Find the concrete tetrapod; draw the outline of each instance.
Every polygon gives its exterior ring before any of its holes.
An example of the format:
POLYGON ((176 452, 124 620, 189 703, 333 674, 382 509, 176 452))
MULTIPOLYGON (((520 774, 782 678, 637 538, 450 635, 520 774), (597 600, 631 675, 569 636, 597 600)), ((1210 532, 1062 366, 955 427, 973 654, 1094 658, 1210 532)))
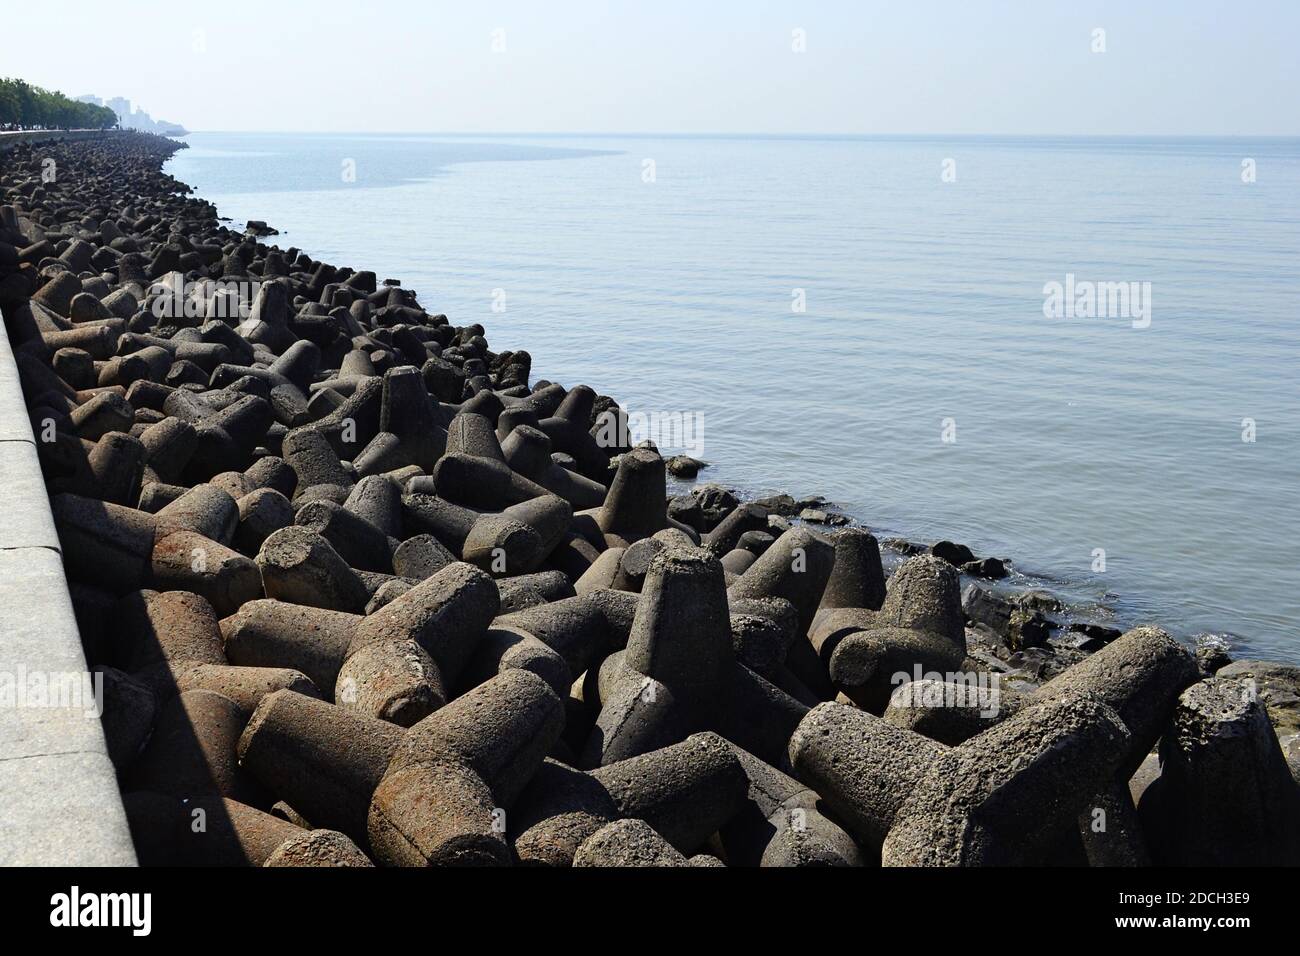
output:
POLYGON ((797 636, 787 649, 785 665, 801 684, 811 690, 821 701, 835 696, 827 669, 806 637, 832 572, 836 549, 824 538, 804 528, 792 528, 780 536, 727 590, 732 600, 779 597, 790 601, 797 613, 797 636))
POLYGON ((827 702, 809 713, 790 742, 791 760, 797 776, 815 789, 868 847, 880 846, 885 865, 1006 865, 1041 861, 1061 834, 1070 830, 1093 794, 1109 787, 1129 742, 1129 734, 1113 710, 1093 696, 1067 695, 1031 706, 957 747, 947 748, 851 707, 827 702))
POLYGON ((554 692, 536 675, 517 670, 503 673, 472 690, 408 730, 291 693, 269 694, 254 713, 238 745, 242 765, 270 790, 316 825, 336 828, 371 848, 376 860, 387 865, 509 864, 505 814, 538 769, 563 726, 563 707, 554 692))
POLYGON ((570 866, 581 843, 610 821, 628 817, 645 821, 682 854, 693 853, 740 811, 744 803, 747 784, 745 773, 730 745, 713 733, 695 734, 680 743, 608 765, 588 773, 548 760, 518 801, 513 847, 518 861, 527 865, 570 866))
POLYGON ((192 591, 205 597, 219 614, 229 614, 262 593, 261 577, 252 561, 219 542, 140 510, 64 493, 53 498, 51 506, 63 548, 69 576, 121 594, 143 588, 192 591))
POLYGON ((1104 790, 1117 772, 1130 735, 1116 713, 1097 698, 1083 695, 1066 695, 1033 705, 971 740, 941 753, 901 808, 881 850, 884 866, 991 866, 1028 865, 1040 861, 1062 833, 1077 825, 1078 816, 1090 802, 1089 794, 1104 790))
POLYGON ((578 849, 573 862, 574 867, 688 867, 693 864, 645 822, 633 819, 626 819, 607 824, 587 839, 578 849))
MULTIPOLYGON (((197 594, 179 591, 166 592, 138 591, 123 597, 112 610, 114 643, 123 671, 105 667, 104 729, 119 774, 127 774, 154 731, 158 709, 165 709, 176 695, 188 691, 210 691, 230 700, 246 717, 263 697, 281 688, 319 698, 319 691, 303 673, 289 668, 238 667, 226 662, 217 618, 208 602, 197 594)), ((180 739, 181 750, 190 752, 205 745, 197 737, 198 723, 191 734, 180 739)), ((162 780, 153 788, 165 790, 166 780, 162 780)), ((184 754, 169 759, 187 759, 184 754)), ((210 750, 221 750, 217 743, 210 750)))
POLYGON ((722 568, 717 559, 704 549, 667 548, 654 558, 640 596, 620 672, 609 695, 602 695, 602 708, 581 757, 584 766, 601 766, 672 744, 697 731, 710 730, 775 765, 785 764, 786 743, 808 708, 736 661, 731 644, 729 615, 722 568))
POLYGON ((226 654, 232 663, 258 667, 292 667, 305 673, 319 688, 331 688, 337 704, 408 727, 444 705, 448 683, 457 681, 500 606, 496 584, 479 570, 459 562, 418 584, 368 617, 272 600, 252 601, 221 622, 226 654))
POLYGON ((908 560, 894 574, 879 612, 866 608, 825 609, 818 614, 810 638, 823 660, 827 661, 833 686, 860 706, 874 713, 883 713, 893 691, 905 680, 914 679, 917 672, 942 675, 946 681, 967 670, 965 634, 957 572, 949 564, 926 554, 908 560))
POLYGON ((505 815, 561 734, 564 723, 564 705, 544 680, 526 670, 508 670, 457 699, 408 731, 372 798, 367 832, 378 859, 390 865, 506 865, 512 861, 505 835, 505 815))
POLYGON ((1113 708, 1130 731, 1130 741, 1121 770, 1125 780, 1132 776, 1167 727, 1181 693, 1199 678, 1193 656, 1164 630, 1148 626, 1140 626, 1131 630, 1098 652, 1069 668, 1034 692, 1034 700, 1047 700, 1066 693, 1093 694, 1113 708))
POLYGON ((1016 712, 1029 702, 1028 695, 998 681, 997 675, 973 675, 992 679, 988 684, 978 680, 961 683, 924 679, 903 684, 893 693, 883 715, 885 722, 918 733, 932 740, 951 746, 960 744, 1016 712))
POLYGON ((815 866, 862 866, 864 855, 848 833, 821 813, 818 807, 821 798, 814 790, 732 744, 748 778, 748 798, 740 812, 720 830, 719 836, 727 863, 732 866, 791 867, 815 866))
POLYGON ((1144 794, 1140 808, 1157 862, 1164 865, 1197 866, 1300 866, 1300 786, 1293 777, 1263 705, 1249 683, 1216 676, 1192 685, 1180 695, 1171 721, 1160 744, 1161 775, 1144 794))

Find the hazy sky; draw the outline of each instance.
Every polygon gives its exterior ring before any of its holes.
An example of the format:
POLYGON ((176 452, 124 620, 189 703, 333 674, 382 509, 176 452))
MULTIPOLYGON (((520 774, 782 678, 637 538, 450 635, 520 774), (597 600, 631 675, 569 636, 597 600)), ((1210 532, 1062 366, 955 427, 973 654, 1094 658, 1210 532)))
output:
POLYGON ((799 3, 770 0, 569 0, 501 2, 417 0, 162 2, 158 0, 63 0, 55 4, 6 2, 0 75, 13 75, 71 94, 125 95, 153 114, 198 130, 417 131, 1134 134, 1299 134, 1300 130, 1300 0, 805 0, 799 3), (1105 29, 1105 53, 1093 53, 1095 28, 1105 29), (795 30, 806 31, 806 52, 794 53, 795 30))

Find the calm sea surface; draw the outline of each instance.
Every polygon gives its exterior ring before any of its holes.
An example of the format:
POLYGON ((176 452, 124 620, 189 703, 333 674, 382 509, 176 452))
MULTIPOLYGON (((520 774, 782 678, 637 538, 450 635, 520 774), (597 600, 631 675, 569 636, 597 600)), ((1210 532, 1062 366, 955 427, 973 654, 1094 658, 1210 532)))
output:
POLYGON ((312 256, 397 278, 457 324, 482 322, 494 347, 531 350, 536 378, 588 384, 637 413, 687 413, 703 423, 704 478, 756 493, 822 494, 883 536, 965 541, 979 554, 1012 557, 1017 571, 1122 624, 1157 622, 1184 636, 1224 634, 1237 653, 1300 662, 1300 530, 1295 517, 1300 455, 1300 141, 932 138, 477 137, 196 133, 167 169, 234 220, 264 219, 312 256), (1075 282, 1140 283, 1128 315, 1046 317, 1044 285, 1075 282))

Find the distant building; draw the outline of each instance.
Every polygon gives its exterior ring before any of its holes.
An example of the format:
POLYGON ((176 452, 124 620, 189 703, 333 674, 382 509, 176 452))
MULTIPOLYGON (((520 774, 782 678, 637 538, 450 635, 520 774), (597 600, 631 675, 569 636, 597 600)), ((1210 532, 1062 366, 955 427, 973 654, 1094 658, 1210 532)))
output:
POLYGON ((124 115, 128 115, 131 111, 131 104, 129 100, 119 97, 103 100, 103 105, 113 110, 120 117, 124 115))
POLYGON ((80 98, 84 102, 93 102, 111 109, 117 116, 119 125, 125 129, 132 129, 175 137, 187 135, 188 131, 181 125, 162 120, 155 121, 147 112, 133 108, 130 100, 122 97, 112 97, 101 101, 92 95, 80 98))

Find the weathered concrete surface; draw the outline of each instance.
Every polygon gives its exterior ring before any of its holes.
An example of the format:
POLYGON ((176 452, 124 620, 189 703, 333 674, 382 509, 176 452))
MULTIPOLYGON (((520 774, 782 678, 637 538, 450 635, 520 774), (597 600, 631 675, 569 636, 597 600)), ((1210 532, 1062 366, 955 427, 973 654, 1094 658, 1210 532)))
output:
POLYGON ((6 489, 0 509, 0 865, 131 866, 137 861, 87 673, 87 667, 67 587, 60 550, 7 335, 0 335, 0 487, 6 489))

